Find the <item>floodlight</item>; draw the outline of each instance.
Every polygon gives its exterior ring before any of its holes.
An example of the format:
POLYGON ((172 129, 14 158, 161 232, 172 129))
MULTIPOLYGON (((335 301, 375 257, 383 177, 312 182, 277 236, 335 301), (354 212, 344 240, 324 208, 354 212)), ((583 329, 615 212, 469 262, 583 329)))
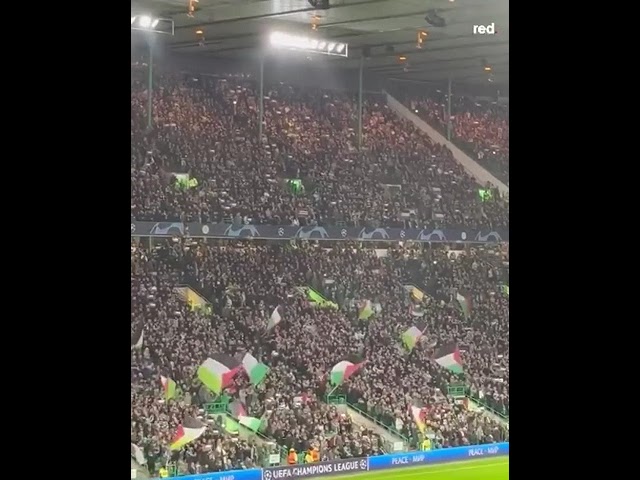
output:
POLYGON ((148 16, 144 15, 139 17, 138 23, 141 28, 147 29, 151 27, 152 19, 148 16))
POLYGON ((348 45, 344 43, 329 42, 325 40, 318 40, 312 37, 294 35, 282 32, 272 32, 269 38, 271 46, 278 48, 283 48, 302 51, 310 53, 319 53, 327 55, 335 55, 348 57, 348 45))
POLYGON ((131 29, 141 31, 163 34, 174 35, 174 24, 173 20, 160 18, 145 14, 143 15, 131 15, 131 29))

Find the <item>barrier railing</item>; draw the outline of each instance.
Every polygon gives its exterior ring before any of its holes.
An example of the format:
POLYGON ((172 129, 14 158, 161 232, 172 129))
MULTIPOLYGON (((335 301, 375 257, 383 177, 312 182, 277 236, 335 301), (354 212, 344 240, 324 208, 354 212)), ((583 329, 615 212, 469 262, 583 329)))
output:
POLYGON ((342 459, 330 461, 299 465, 269 467, 262 469, 238 470, 191 475, 180 477, 181 480, 269 480, 282 478, 293 479, 329 476, 344 473, 344 474, 431 464, 452 462, 509 455, 509 442, 501 443, 451 448, 434 450, 384 455, 361 458, 342 459))
POLYGON ((465 385, 461 384, 452 384, 448 386, 448 395, 454 398, 458 397, 462 397, 466 396, 468 389, 465 385))
POLYGON ((212 403, 208 403, 204 405, 205 412, 208 414, 227 414, 228 403, 222 402, 214 402, 212 403))
POLYGON ((362 410, 350 403, 347 404, 347 405, 368 420, 372 422, 392 435, 398 437, 404 441, 406 445, 410 445, 410 440, 404 436, 399 432, 395 429, 388 426, 373 417, 366 412, 362 410))
POLYGON ((488 403, 481 399, 470 390, 467 392, 467 396, 482 407, 487 411, 488 411, 507 422, 509 421, 509 416, 507 412, 501 412, 490 406, 488 403))
POLYGON ((331 395, 327 395, 326 402, 327 404, 334 405, 346 405, 347 403, 346 396, 344 395, 333 395, 329 394, 331 395))
POLYGON ((488 403, 482 399, 470 388, 462 384, 452 384, 448 386, 448 395, 454 398, 464 397, 468 397, 486 410, 497 416, 505 421, 509 421, 508 413, 504 411, 501 412, 494 408, 488 403))

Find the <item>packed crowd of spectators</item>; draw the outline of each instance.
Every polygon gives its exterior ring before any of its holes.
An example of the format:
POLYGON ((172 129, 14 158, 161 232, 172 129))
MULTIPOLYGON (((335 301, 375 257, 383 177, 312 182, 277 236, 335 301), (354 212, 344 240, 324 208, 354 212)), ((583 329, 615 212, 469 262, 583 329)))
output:
MULTIPOLYGON (((409 405, 424 404, 427 428, 435 448, 500 441, 509 436, 503 425, 447 396, 449 385, 463 384, 496 411, 509 415, 508 296, 501 294, 502 262, 508 254, 497 248, 471 249, 458 256, 444 248, 391 248, 383 259, 372 249, 344 242, 324 249, 314 243, 271 244, 237 243, 204 244, 185 238, 143 245, 134 241, 131 247, 131 331, 143 330, 142 348, 131 348, 131 442, 142 449, 152 475, 162 465, 176 465, 181 472, 197 473, 263 465, 266 454, 294 447, 298 452, 317 447, 323 460, 377 454, 391 449, 384 436, 355 424, 338 406, 328 403, 327 394, 341 395, 414 446, 419 437, 409 405), (197 368, 209 355, 226 354, 240 359, 247 351, 271 368, 264 382, 252 386, 244 374, 238 375, 226 393, 244 404, 249 415, 266 419, 265 437, 241 438, 228 432, 217 417, 208 417, 202 406, 215 398, 196 377, 197 368), (366 360, 364 368, 335 391, 328 384, 328 373, 337 362, 354 353, 366 360), (188 415, 210 425, 202 436, 178 451, 168 449, 175 431, 188 415), (455 376, 431 360, 436 348, 454 342, 460 347, 465 374, 455 376), (188 283, 211 302, 211 310, 195 310, 174 292, 174 286, 188 283), (417 322, 425 323, 425 336, 410 354, 400 343, 400 334, 417 322), (339 309, 322 309, 310 303, 295 287, 309 285, 339 305, 339 309), (407 282, 426 291, 425 317, 412 316, 407 282), (161 375, 175 380, 181 393, 174 399, 164 399, 159 380, 161 375), (471 295, 473 311, 467 318, 453 299, 461 290, 471 295), (358 308, 366 299, 376 305, 376 314, 368 320, 358 320, 358 308), (284 320, 267 332, 268 319, 277 305, 284 320)), ((480 200, 477 183, 453 160, 451 153, 389 110, 380 97, 365 97, 362 150, 357 148, 356 101, 348 94, 276 85, 266 87, 263 138, 258 140, 256 83, 249 77, 164 76, 156 79, 153 100, 153 128, 147 129, 145 86, 132 69, 131 116, 131 220, 392 226, 508 226, 508 201, 496 193, 488 200, 480 200), (193 183, 177 185, 176 174, 188 174, 193 183), (300 179, 302 187, 294 189, 285 179, 300 179)), ((458 134, 484 152, 489 143, 506 138, 506 164, 508 173, 508 119, 505 136, 489 123, 490 116, 475 112, 464 119, 481 118, 484 126, 461 121, 458 134)))
POLYGON ((333 394, 345 394, 348 400, 415 443, 415 422, 408 413, 409 405, 419 402, 425 406, 426 422, 436 448, 504 440, 508 433, 502 425, 447 398, 447 384, 461 382, 473 386, 482 396, 508 412, 508 299, 501 295, 493 261, 503 253, 490 249, 471 251, 454 259, 445 249, 395 249, 385 258, 377 258, 375 251, 344 244, 328 250, 313 244, 280 245, 226 244, 213 246, 184 239, 164 242, 152 250, 133 243, 131 258, 132 330, 144 324, 143 349, 132 351, 132 442, 142 447, 155 465, 168 462, 181 464, 190 472, 249 467, 261 462, 258 442, 229 438, 222 428, 209 427, 206 434, 179 452, 168 452, 169 440, 185 415, 202 416, 201 405, 212 398, 196 377, 196 368, 211 354, 222 353, 239 357, 248 351, 272 368, 263 383, 252 387, 244 375, 239 375, 229 392, 245 404, 249 415, 268 418, 265 435, 290 449, 319 448, 323 459, 374 454, 389 450, 380 436, 353 424, 336 406, 326 404, 328 371, 347 355, 357 354, 367 361, 364 368, 333 394), (425 340, 410 354, 400 345, 400 334, 417 320, 409 312, 405 271, 426 285, 431 300, 425 304, 425 340), (451 341, 459 343, 466 373, 458 378, 430 360, 435 347, 451 341), (187 282, 212 301, 213 313, 195 312, 173 293, 173 286, 187 282), (337 310, 316 308, 293 287, 312 284, 342 307, 337 310), (468 320, 451 299, 452 291, 463 288, 473 293, 474 310, 468 320), (184 394, 177 400, 162 401, 159 374, 174 379, 184 394), (363 298, 379 304, 381 310, 368 321, 358 320, 357 306, 363 298), (279 305, 283 321, 271 331, 265 331, 272 310, 279 305))
MULTIPOLYGON (((451 141, 486 168, 501 181, 509 185, 509 122, 508 105, 499 103, 495 101, 479 100, 464 96, 452 95, 451 110, 451 141)), ((442 133, 446 135, 448 114, 447 96, 439 91, 434 91, 428 97, 418 98, 402 96, 406 105, 427 122, 442 133)))
POLYGON ((366 96, 363 115, 363 150, 357 150, 357 103, 352 95, 312 89, 306 90, 280 84, 265 87, 263 138, 258 142, 256 83, 251 79, 241 76, 223 78, 167 75, 157 79, 153 99, 153 129, 147 129, 145 85, 132 70, 131 117, 131 215, 134 220, 217 222, 238 220, 246 223, 398 226, 437 227, 457 225, 471 227, 508 226, 508 201, 495 194, 490 201, 480 201, 477 184, 452 157, 450 152, 389 110, 380 96, 366 96), (177 188, 174 177, 176 173, 189 175, 198 182, 190 188, 177 188), (285 179, 300 179, 303 187, 294 192, 285 179))

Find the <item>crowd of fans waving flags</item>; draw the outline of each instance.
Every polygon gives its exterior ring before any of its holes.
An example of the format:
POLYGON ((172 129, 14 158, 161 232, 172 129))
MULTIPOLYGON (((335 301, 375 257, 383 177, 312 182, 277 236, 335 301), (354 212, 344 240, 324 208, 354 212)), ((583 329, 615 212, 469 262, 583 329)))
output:
MULTIPOLYGON (((241 360, 225 354, 215 354, 205 360, 197 370, 197 377, 209 390, 217 395, 222 395, 240 372, 245 372, 251 384, 255 386, 263 382, 271 369, 247 351, 241 360)), ((338 362, 327 375, 328 382, 335 389, 342 385, 359 372, 366 364, 366 360, 354 353, 338 362)), ((205 432, 207 424, 188 415, 178 428, 171 444, 171 450, 178 450, 187 444, 196 440, 205 432)), ((454 343, 443 345, 436 349, 432 359, 440 366, 456 374, 463 374, 463 363, 458 346, 454 343)), ((243 403, 236 398, 229 406, 230 414, 242 425, 254 432, 264 431, 267 420, 266 414, 260 418, 249 416, 243 403)), ((401 335, 400 342, 409 354, 418 346, 421 340, 427 338, 425 322, 421 321, 410 327, 401 335)), ((164 400, 168 401, 177 398, 181 393, 180 387, 170 377, 160 376, 164 400)), ((426 427, 424 419, 427 407, 417 401, 410 405, 410 412, 419 431, 424 433, 426 427)), ((414 288, 410 295, 412 302, 410 313, 415 317, 423 317, 425 311, 423 307, 424 293, 414 288), (422 314, 415 315, 416 310, 422 314)), ((358 320, 363 321, 371 319, 377 310, 370 300, 362 300, 358 306, 358 320)), ((469 319, 472 312, 471 296, 457 292, 455 298, 463 314, 469 319)), ((277 306, 271 314, 267 324, 267 332, 271 332, 276 326, 282 323, 281 307, 277 306)), ((131 348, 142 349, 144 337, 143 328, 138 328, 131 337, 131 348)), ((132 443, 132 455, 139 453, 140 449, 132 443)), ((428 347, 436 347, 435 342, 428 347)))

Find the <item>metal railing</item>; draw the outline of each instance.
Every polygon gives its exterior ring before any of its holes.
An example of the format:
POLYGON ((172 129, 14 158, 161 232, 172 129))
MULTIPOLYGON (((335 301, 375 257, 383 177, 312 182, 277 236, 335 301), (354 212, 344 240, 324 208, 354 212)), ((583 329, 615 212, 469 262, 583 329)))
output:
POLYGON ((487 411, 507 422, 509 421, 509 416, 508 411, 504 410, 502 412, 493 407, 487 402, 479 397, 471 388, 463 384, 452 384, 448 386, 448 395, 454 398, 467 397, 472 400, 487 411))
MULTIPOLYGON (((379 420, 373 417, 366 412, 355 406, 353 404, 347 403, 348 407, 351 408, 364 417, 386 431, 390 434, 400 438, 407 446, 410 445, 410 440, 394 428, 390 426, 385 424, 379 420)), ((393 453, 393 448, 392 447, 387 453, 393 453)))
POLYGON ((336 395, 328 394, 326 398, 326 403, 332 405, 347 405, 347 402, 346 395, 336 395))

